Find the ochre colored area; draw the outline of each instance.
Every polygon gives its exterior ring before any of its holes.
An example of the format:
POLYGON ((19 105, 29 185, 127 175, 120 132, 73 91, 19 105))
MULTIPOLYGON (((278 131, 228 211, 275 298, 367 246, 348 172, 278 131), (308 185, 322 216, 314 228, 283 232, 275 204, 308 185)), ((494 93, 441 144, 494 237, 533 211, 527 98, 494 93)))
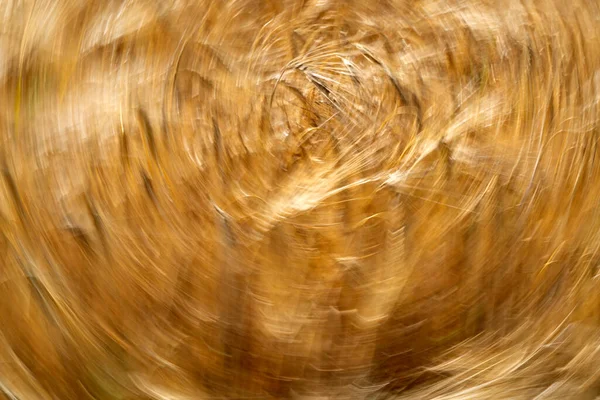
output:
POLYGON ((19 0, 0 0, 0 397, 23 400, 134 399, 184 400, 221 399, 596 399, 600 392, 600 4, 593 0, 19 0))

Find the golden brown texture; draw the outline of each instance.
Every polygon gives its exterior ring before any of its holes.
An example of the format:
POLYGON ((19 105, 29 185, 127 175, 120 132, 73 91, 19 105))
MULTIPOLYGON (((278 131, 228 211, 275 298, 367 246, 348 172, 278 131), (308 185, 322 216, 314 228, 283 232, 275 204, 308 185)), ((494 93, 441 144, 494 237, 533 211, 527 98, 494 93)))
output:
POLYGON ((600 4, 593 0, 426 0, 283 0, 171 1, 0 0, 0 390, 6 399, 326 399, 593 399, 600 395, 600 165, 597 159, 600 116, 600 4))

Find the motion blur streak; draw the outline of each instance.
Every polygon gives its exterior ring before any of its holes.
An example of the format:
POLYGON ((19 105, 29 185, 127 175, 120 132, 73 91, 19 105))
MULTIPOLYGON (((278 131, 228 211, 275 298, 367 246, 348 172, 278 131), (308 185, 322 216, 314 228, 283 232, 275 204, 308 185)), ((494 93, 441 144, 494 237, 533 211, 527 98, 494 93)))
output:
POLYGON ((0 398, 26 400, 131 399, 596 399, 600 392, 600 5, 596 0, 0 0, 0 398))

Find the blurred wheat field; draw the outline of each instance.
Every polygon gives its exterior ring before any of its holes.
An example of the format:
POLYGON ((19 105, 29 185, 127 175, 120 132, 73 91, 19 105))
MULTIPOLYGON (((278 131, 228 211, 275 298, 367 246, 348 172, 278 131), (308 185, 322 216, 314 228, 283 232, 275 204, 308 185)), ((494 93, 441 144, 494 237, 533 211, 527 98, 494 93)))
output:
POLYGON ((164 0, 0 0, 0 397, 19 400, 56 399, 592 399, 600 398, 600 147, 600 2, 593 0, 164 0))

